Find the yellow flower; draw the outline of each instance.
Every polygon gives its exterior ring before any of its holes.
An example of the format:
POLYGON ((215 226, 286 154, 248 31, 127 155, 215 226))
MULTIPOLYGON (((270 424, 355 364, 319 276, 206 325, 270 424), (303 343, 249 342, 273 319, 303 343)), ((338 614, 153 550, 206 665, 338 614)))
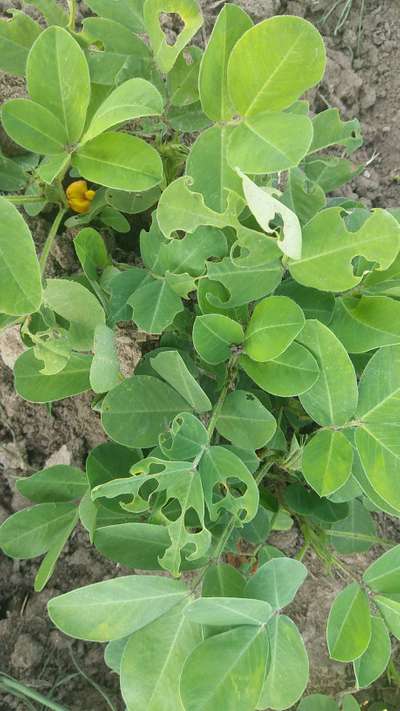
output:
POLYGON ((96 192, 89 189, 85 180, 79 180, 71 183, 66 190, 66 194, 69 207, 74 211, 78 213, 84 213, 88 211, 95 196, 96 192))

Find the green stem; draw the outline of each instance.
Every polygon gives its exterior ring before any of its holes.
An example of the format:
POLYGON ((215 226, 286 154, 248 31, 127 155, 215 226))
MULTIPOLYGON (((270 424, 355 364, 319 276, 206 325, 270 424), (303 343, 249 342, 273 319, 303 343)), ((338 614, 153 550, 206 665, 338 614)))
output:
POLYGON ((16 205, 31 204, 35 204, 42 203, 46 198, 38 196, 14 195, 3 195, 8 201, 16 205))
POLYGON ((227 377, 224 386, 221 391, 209 422, 207 430, 210 441, 214 432, 218 418, 221 412, 224 402, 235 379, 237 371, 237 363, 239 356, 235 354, 231 356, 227 368, 227 377))
POLYGON ((0 676, 0 689, 5 691, 7 693, 13 694, 20 697, 25 697, 31 699, 53 711, 70 711, 65 707, 60 705, 48 699, 41 694, 24 685, 19 683, 12 679, 2 674, 0 676))
POLYGON ((49 256, 61 222, 66 210, 63 206, 60 206, 57 214, 51 226, 49 233, 45 242, 43 250, 39 261, 42 275, 43 275, 46 267, 47 261, 49 256))
POLYGON ((69 10, 69 16, 68 29, 73 32, 75 31, 76 20, 77 12, 77 0, 68 0, 69 10))

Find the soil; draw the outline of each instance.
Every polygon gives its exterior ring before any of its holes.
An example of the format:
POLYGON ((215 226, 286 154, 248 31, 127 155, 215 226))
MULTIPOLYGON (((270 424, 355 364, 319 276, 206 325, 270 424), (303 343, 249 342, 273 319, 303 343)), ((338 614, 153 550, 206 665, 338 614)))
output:
MULTIPOLYGON (((329 57, 327 73, 322 85, 311 96, 316 112, 327 106, 338 106, 347 120, 358 116, 363 126, 366 145, 353 157, 357 162, 370 163, 346 191, 360 197, 370 206, 398 206, 400 201, 400 72, 400 6, 397 0, 366 0, 360 29, 361 0, 354 0, 348 17, 342 28, 337 28, 341 6, 323 24, 320 19, 336 4, 331 0, 237 0, 257 21, 281 13, 300 15, 314 22, 325 36, 329 57)), ((88 711, 107 709, 108 704, 87 678, 101 685, 117 710, 122 709, 116 677, 104 666, 102 646, 70 640, 53 628, 47 617, 46 604, 50 597, 77 587, 121 574, 121 568, 102 559, 90 545, 86 533, 79 529, 67 545, 48 588, 38 595, 32 592, 34 576, 38 566, 36 561, 17 562, 0 555, 0 670, 64 704, 71 710, 88 711)), ((70 463, 83 468, 88 451, 104 439, 97 414, 90 409, 90 397, 84 396, 57 403, 51 408, 29 405, 14 394, 11 367, 22 346, 15 328, 0 338, 0 522, 29 503, 15 489, 15 477, 28 475, 50 463, 70 463)), ((325 624, 331 601, 346 582, 337 574, 326 570, 315 556, 308 554, 305 561, 311 573, 289 611, 301 629, 310 656, 311 672, 309 691, 335 694, 353 688, 352 668, 329 661, 325 644, 325 624)), ((62 235, 50 264, 50 273, 61 273, 75 266, 70 236, 62 235)), ((400 707, 400 697, 383 676, 367 694, 359 694, 359 701, 385 701, 395 709, 400 707)), ((0 100, 23 95, 24 81, 2 75, 0 79, 0 100)), ((204 33, 199 36, 199 45, 209 33, 223 1, 203 0, 202 4, 206 20, 204 33)), ((273 542, 290 554, 298 550, 302 542, 297 531, 276 535, 273 542)), ((129 331, 123 333, 121 341, 130 369, 138 354, 138 347, 129 331)), ((382 551, 377 547, 365 555, 345 559, 353 570, 361 571, 382 551)), ((385 537, 400 541, 400 524, 384 516, 378 520, 385 537)), ((47 221, 45 217, 30 221, 38 247, 44 242, 47 221)), ((13 697, 0 695, 0 711, 23 710, 27 706, 13 697)), ((8 155, 16 150, 0 132, 0 145, 8 155)), ((8 7, 18 8, 22 5, 16 1, 0 3, 0 16, 8 7)), ((35 17, 41 16, 29 5, 27 10, 35 17)))

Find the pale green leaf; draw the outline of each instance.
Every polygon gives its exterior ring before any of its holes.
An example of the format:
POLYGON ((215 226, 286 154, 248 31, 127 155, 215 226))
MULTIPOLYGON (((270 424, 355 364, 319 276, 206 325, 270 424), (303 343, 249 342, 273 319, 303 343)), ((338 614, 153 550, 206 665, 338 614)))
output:
POLYGON ((38 310, 42 299, 42 291, 40 271, 33 240, 29 228, 16 208, 3 197, 0 197, 0 298, 0 311, 8 315, 17 316, 29 314, 38 310))
POLYGON ((190 604, 185 610, 185 615, 188 619, 201 625, 222 626, 265 625, 272 616, 272 607, 266 602, 243 597, 238 598, 221 596, 215 597, 208 596, 200 598, 190 604))
POLYGON ((379 559, 375 561, 368 567, 363 576, 364 582, 375 592, 386 594, 396 593, 400 592, 400 544, 392 548, 383 554, 379 559))
POLYGON ((96 393, 103 393, 108 391, 119 384, 121 380, 120 365, 113 330, 104 324, 99 324, 95 328, 93 349, 94 355, 90 370, 90 382, 92 390, 96 393))
POLYGON ((202 640, 201 630, 199 626, 192 623, 184 615, 187 602, 176 606, 153 622, 133 634, 124 648, 120 672, 121 676, 121 691, 128 709, 146 709, 146 711, 184 711, 179 689, 180 676, 186 659, 192 651, 202 640))
POLYGON ((275 198, 274 195, 280 195, 278 190, 271 188, 263 188, 257 185, 245 175, 241 173, 243 185, 243 189, 248 206, 261 228, 268 234, 272 234, 278 237, 277 241, 277 245, 284 254, 296 260, 301 258, 302 251, 302 233, 300 223, 297 215, 285 205, 275 198), (284 226, 277 232, 271 225, 277 215, 281 216, 280 217, 284 226))
POLYGON ((106 132, 83 145, 73 154, 72 164, 84 178, 91 181, 110 188, 129 191, 146 191, 161 183, 163 172, 161 158, 153 147, 138 137, 126 133, 106 132))
POLYGON ((36 503, 61 502, 73 501, 82 497, 86 492, 88 487, 88 483, 83 472, 77 468, 67 465, 60 464, 51 466, 35 473, 28 477, 17 479, 16 485, 19 492, 27 498, 36 503))
POLYGON ((42 503, 32 507, 21 510, 6 519, 0 528, 0 546, 6 555, 17 559, 28 559, 42 555, 49 550, 57 533, 76 518, 76 504, 63 502, 56 503, 42 503))
POLYGON ((29 349, 17 359, 14 370, 16 391, 20 396, 29 401, 43 403, 59 400, 79 394, 90 389, 89 374, 92 357, 85 355, 72 355, 68 363, 62 371, 53 375, 45 375, 41 373, 42 364, 34 356, 33 349, 29 349))
POLYGON ((400 303, 387 296, 367 296, 355 297, 349 296, 337 299, 333 318, 330 324, 330 328, 342 342, 349 353, 363 353, 384 346, 400 344, 400 303))
POLYGON ((293 300, 283 296, 271 296, 258 303, 254 310, 246 330, 244 346, 246 354, 253 360, 263 362, 275 359, 287 349, 304 327, 305 321, 304 315, 301 309, 293 300))
POLYGON ((144 375, 130 377, 107 394, 103 402, 102 413, 102 421, 104 429, 113 440, 128 447, 150 447, 157 444, 159 433, 165 429, 177 414, 191 409, 186 402, 177 392, 157 378, 144 375))
POLYGON ((329 496, 342 487, 347 481, 351 475, 353 459, 353 450, 352 446, 343 433, 332 430, 322 430, 317 432, 304 448, 302 458, 302 471, 307 482, 317 493, 321 497, 329 496))
POLYGON ((14 99, 5 103, 2 108, 2 123, 9 136, 17 143, 28 150, 45 155, 62 153, 68 141, 67 135, 63 125, 50 111, 43 106, 27 99, 14 99))
POLYGON ((271 560, 260 567, 254 575, 250 577, 244 592, 245 596, 260 599, 269 603, 274 610, 279 610, 286 606, 292 602, 298 590, 303 583, 307 575, 307 570, 301 562, 287 557, 279 557, 271 560))
POLYGON ((374 601, 383 617, 384 620, 391 634, 393 634, 400 641, 400 602, 397 598, 392 600, 389 596, 383 595, 378 595, 374 597, 374 601))
POLYGON ((34 42, 41 33, 42 29, 38 23, 22 12, 14 10, 12 19, 0 19, 0 66, 2 70, 8 73, 23 76, 25 76, 26 64, 29 51, 34 42))
POLYGON ((201 58, 202 58, 202 52, 199 47, 194 46, 186 49, 179 55, 174 66, 167 76, 167 86, 170 102, 172 106, 186 106, 198 101, 199 95, 198 81, 201 58))
POLYGON ((228 61, 232 50, 238 40, 252 25, 252 21, 244 10, 236 5, 227 3, 223 7, 216 20, 202 60, 199 79, 199 88, 202 107, 207 116, 215 121, 228 120, 234 116, 235 110, 232 104, 227 85, 227 75, 228 61))
POLYGON ((297 166, 307 153, 312 140, 312 124, 308 116, 286 113, 273 113, 265 112, 247 118, 234 129, 230 137, 228 152, 228 162, 232 168, 238 168, 247 174, 267 174, 285 170, 297 166))
POLYGON ((221 314, 206 314, 201 316, 196 317, 193 328, 193 343, 196 350, 202 359, 208 363, 215 364, 221 363, 227 360, 231 353, 231 347, 242 343, 244 338, 244 333, 241 325, 232 319, 221 314))
POLYGON ((250 627, 243 626, 209 638, 196 647, 186 662, 181 676, 181 693, 185 711, 217 711, 223 708, 226 711, 248 711, 255 708, 259 697, 264 679, 268 652, 266 632, 263 627, 250 627))
POLYGON ((343 346, 329 328, 317 320, 308 320, 297 340, 310 351, 316 360, 320 369, 320 375, 312 387, 306 392, 300 395, 300 401, 307 413, 320 425, 344 424, 353 417, 356 409, 358 396, 356 375, 353 364, 343 346))
POLYGON ((310 389, 315 383, 319 376, 319 368, 317 362, 309 350, 295 342, 289 346, 287 350, 275 359, 264 363, 256 362, 246 356, 241 356, 240 365, 249 377, 261 388, 267 392, 282 397, 289 397, 302 394, 310 389))
POLYGON ((216 423, 216 429, 223 437, 239 447, 245 449, 259 449, 267 444, 274 435, 276 428, 276 422, 273 416, 255 396, 254 394, 243 390, 237 390, 229 393, 218 416, 216 423))
POLYGON ((153 334, 160 334, 173 322, 177 314, 183 311, 183 305, 181 299, 171 287, 168 283, 166 279, 152 279, 146 278, 144 282, 128 299, 128 304, 132 307, 133 313, 132 318, 140 330, 153 334))
POLYGON ((97 298, 87 289, 77 282, 64 279, 47 279, 46 286, 43 296, 45 304, 64 319, 70 322, 72 330, 70 331, 72 344, 85 350, 91 349, 93 342, 96 326, 105 324, 105 313, 97 298))
POLYGON ((164 351, 153 357, 150 360, 152 368, 187 401, 192 408, 198 412, 205 412, 211 409, 211 402, 188 369, 180 354, 176 351, 164 351))
POLYGON ((289 106, 301 96, 305 91, 318 83, 323 76, 326 59, 325 47, 321 36, 312 24, 299 17, 282 16, 265 20, 247 31, 236 44, 231 54, 228 67, 228 87, 235 109, 242 115, 253 116, 263 111, 278 111, 289 106))
POLYGON ((348 662, 358 659, 366 650, 371 640, 371 615, 369 610, 368 597, 361 587, 356 583, 352 583, 339 593, 332 606, 329 615, 327 625, 327 640, 330 657, 338 661, 348 662))
POLYGON ((317 114, 313 119, 313 140, 310 151, 312 153, 329 147, 335 145, 340 145, 345 147, 350 154, 356 149, 362 145, 362 140, 360 124, 357 119, 345 122, 341 121, 339 110, 335 108, 330 108, 317 114))
POLYGON ((140 117, 149 116, 156 116, 162 113, 163 107, 163 100, 158 90, 149 82, 140 78, 133 78, 119 85, 105 100, 99 107, 92 118, 88 128, 81 142, 86 142, 94 138, 105 131, 115 126, 140 117))
POLYGON ((389 662, 391 655, 391 643, 389 634, 384 621, 380 617, 374 616, 372 619, 372 633, 370 642, 368 648, 361 657, 354 662, 354 671, 356 678, 358 687, 362 688, 370 686, 377 679, 383 674, 389 662))
POLYGON ((187 594, 187 590, 182 583, 159 576, 148 576, 132 575, 108 580, 83 587, 51 599, 48 605, 49 616, 54 624, 66 634, 79 639, 102 642, 118 639, 144 627, 181 602, 187 594))
POLYGON ((296 626, 291 619, 283 615, 276 615, 268 625, 267 630, 270 646, 270 666, 268 670, 260 698, 257 705, 257 709, 272 709, 278 711, 291 707, 302 695, 308 682, 309 674, 309 662, 303 640, 296 626))
POLYGON ((122 25, 121 31, 122 33, 125 26, 133 32, 144 32, 143 19, 143 5, 142 0, 111 0, 87 0, 86 5, 94 12, 104 18, 114 21, 122 25))
POLYGON ((65 129, 69 142, 73 144, 80 139, 85 123, 86 114, 90 98, 90 82, 88 65, 84 53, 74 38, 63 28, 52 26, 43 31, 33 45, 28 57, 27 66, 27 82, 29 93, 32 99, 46 108, 57 117, 65 129))

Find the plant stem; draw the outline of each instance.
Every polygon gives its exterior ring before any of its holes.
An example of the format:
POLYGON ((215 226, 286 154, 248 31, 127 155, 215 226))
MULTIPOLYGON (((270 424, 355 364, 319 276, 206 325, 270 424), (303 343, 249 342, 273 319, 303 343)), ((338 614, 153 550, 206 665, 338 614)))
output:
POLYGON ((68 29, 73 32, 75 29, 76 22, 77 8, 77 0, 68 0, 69 10, 69 16, 68 29))
POLYGON ((4 195, 5 199, 12 203, 16 205, 31 204, 35 204, 42 203, 45 198, 38 196, 14 195, 4 195))
POLYGON ((236 376, 237 368, 237 363, 239 356, 235 354, 231 356, 227 368, 227 377, 224 386, 221 391, 208 425, 207 430, 210 441, 214 432, 218 418, 221 412, 225 400, 228 394, 232 384, 236 376))
POLYGON ((31 699, 53 711, 70 711, 65 707, 60 705, 48 699, 41 694, 5 675, 1 674, 0 677, 0 689, 2 689, 6 692, 20 697, 25 697, 31 699))
POLYGON ((45 242, 43 250, 39 261, 42 275, 43 275, 46 267, 47 261, 49 256, 59 227, 66 210, 63 206, 60 206, 57 214, 51 226, 49 233, 45 242))

